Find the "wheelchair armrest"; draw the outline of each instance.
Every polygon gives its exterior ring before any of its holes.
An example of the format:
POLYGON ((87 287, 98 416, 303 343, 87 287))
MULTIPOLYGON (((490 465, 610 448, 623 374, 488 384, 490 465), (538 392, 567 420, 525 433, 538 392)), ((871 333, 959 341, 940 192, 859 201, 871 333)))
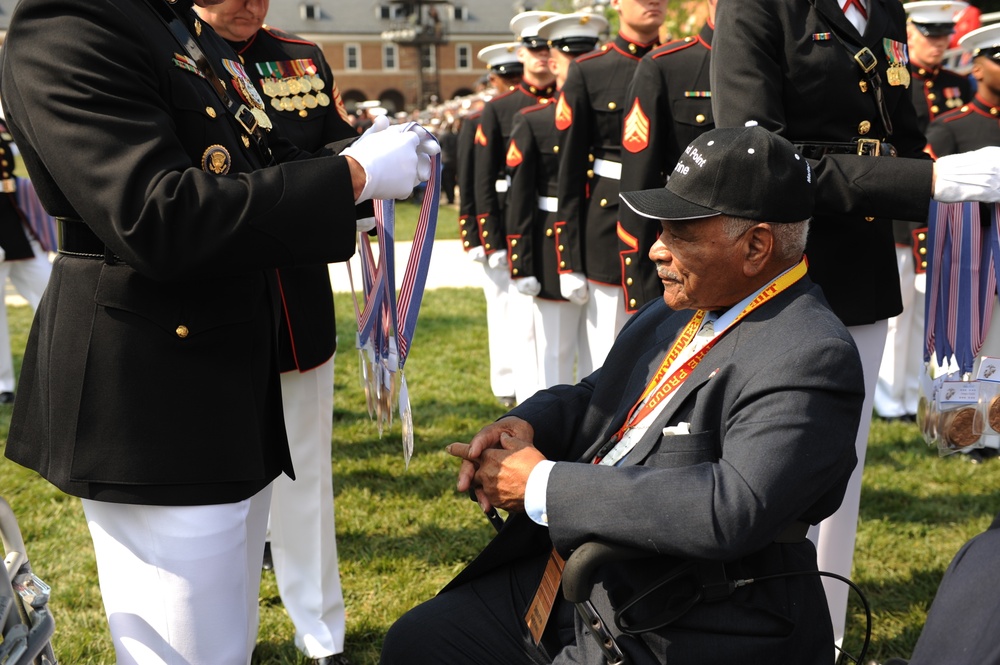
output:
POLYGON ((572 603, 580 603, 589 599, 594 583, 594 576, 598 568, 607 563, 655 557, 656 553, 642 549, 597 541, 588 541, 576 549, 566 561, 562 576, 562 591, 566 600, 572 603))

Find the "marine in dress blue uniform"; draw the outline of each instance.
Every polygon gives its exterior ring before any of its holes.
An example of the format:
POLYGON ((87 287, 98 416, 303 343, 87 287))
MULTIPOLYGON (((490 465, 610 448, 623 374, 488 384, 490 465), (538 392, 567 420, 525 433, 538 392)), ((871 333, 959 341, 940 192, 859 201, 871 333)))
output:
MULTIPOLYGON (((716 0, 709 0, 709 19, 697 35, 669 42, 653 50, 639 61, 626 98, 622 138, 622 191, 633 191, 665 185, 684 148, 699 135, 714 127, 711 105, 710 64, 716 0)), ((655 241, 658 230, 628 208, 623 206, 620 211, 621 232, 619 236, 622 282, 625 294, 626 310, 631 313, 647 302, 662 297, 662 285, 651 262, 641 260, 655 241)))
POLYGON ((633 257, 619 257, 619 230, 618 219, 621 166, 622 123, 628 88, 640 59, 658 45, 658 32, 666 2, 640 3, 636 0, 618 0, 612 3, 622 19, 619 34, 597 52, 582 56, 570 66, 566 82, 560 91, 555 113, 557 128, 565 132, 558 183, 560 248, 559 272, 563 280, 563 295, 570 299, 586 297, 588 346, 591 366, 599 367, 628 316, 622 283, 622 264, 631 265, 633 257))
POLYGON ((476 197, 480 233, 489 269, 504 273, 496 278, 498 284, 505 281, 507 290, 503 328, 503 334, 507 339, 516 401, 521 402, 539 389, 534 331, 533 306, 529 296, 522 294, 510 280, 510 256, 506 246, 506 203, 509 181, 506 171, 506 154, 514 117, 518 111, 552 97, 555 89, 554 78, 547 65, 548 45, 537 37, 538 24, 556 14, 552 12, 527 11, 514 16, 510 22, 511 29, 518 38, 517 57, 523 68, 522 79, 518 85, 489 101, 484 107, 481 119, 481 131, 475 149, 476 197))
MULTIPOLYGON (((375 153, 354 148, 355 160, 340 156, 336 144, 308 154, 267 129, 270 123, 235 52, 192 12, 192 1, 91 0, 22 0, 12 15, 0 62, 0 84, 7 120, 44 209, 61 220, 60 249, 30 332, 6 449, 7 457, 36 471, 65 493, 83 498, 97 557, 99 575, 118 663, 156 662, 248 662, 255 641, 260 567, 271 482, 281 473, 293 474, 282 413, 277 334, 281 297, 275 267, 346 260, 354 251, 354 204, 359 194, 395 194, 387 164, 377 178, 375 153), (341 219, 330 220, 328 210, 347 210, 341 219)), ((388 135, 374 140, 386 160, 405 161, 410 176, 417 162, 414 144, 388 135)))
MULTIPOLYGON (((337 345, 334 305, 327 264, 278 268, 282 312, 278 332, 283 407, 290 452, 297 476, 294 481, 282 475, 273 485, 269 521, 269 548, 282 602, 295 627, 295 645, 316 663, 331 664, 342 658, 346 628, 344 603, 337 556, 331 457, 334 357, 337 345)), ((335 79, 318 45, 263 23, 269 3, 246 8, 242 0, 232 0, 198 12, 233 46, 258 89, 272 122, 297 146, 312 153, 328 143, 358 136, 351 125, 335 79), (245 12, 238 22, 234 12, 245 12)), ((373 216, 372 204, 365 204, 357 217, 373 216)))
MULTIPOLYGON (((859 199, 859 192, 843 192, 826 184, 836 169, 816 171, 820 192, 806 250, 811 278, 821 286, 834 311, 849 328, 860 350, 866 377, 866 401, 855 445, 859 462, 840 509, 811 535, 818 542, 819 568, 847 576, 851 574, 863 466, 870 423, 871 403, 884 344, 888 318, 902 311, 891 219, 924 220, 930 187, 930 170, 920 166, 925 140, 919 128, 908 83, 905 12, 897 0, 811 1, 719 0, 712 60, 713 106, 717 127, 732 127, 753 120, 798 144, 807 158, 847 152, 854 168, 877 173, 896 190, 915 192, 909 199, 859 199), (891 153, 918 159, 892 161, 891 153), (858 163, 860 151, 869 164, 858 163)), ((831 581, 826 588, 837 640, 842 638, 846 613, 847 587, 831 581)))
MULTIPOLYGON (((555 125, 555 105, 547 100, 541 104, 523 109, 515 116, 507 154, 507 166, 511 179, 507 211, 507 245, 513 283, 518 290, 532 297, 539 382, 541 388, 574 381, 574 368, 580 377, 590 374, 589 354, 577 352, 586 348, 585 311, 581 304, 570 302, 561 295, 558 266, 557 199, 557 180, 560 157, 560 132, 555 125)), ((593 50, 608 25, 603 16, 588 14, 568 14, 552 17, 538 26, 538 36, 547 42, 550 51, 549 62, 558 83, 565 77, 566 68, 575 56, 593 50)))

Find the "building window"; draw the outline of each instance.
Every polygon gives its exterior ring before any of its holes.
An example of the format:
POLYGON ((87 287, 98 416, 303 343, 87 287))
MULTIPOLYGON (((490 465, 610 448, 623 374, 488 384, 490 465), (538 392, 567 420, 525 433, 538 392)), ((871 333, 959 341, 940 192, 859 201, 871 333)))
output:
POLYGON ((398 70, 397 44, 383 44, 383 69, 388 70, 398 70))
POLYGON ((361 69, 361 65, 360 46, 357 44, 345 44, 345 69, 349 71, 356 71, 361 69))
POLYGON ((471 69, 471 48, 469 44, 456 44, 456 68, 462 70, 467 70, 471 69))
POLYGON ((377 8, 377 15, 379 19, 384 20, 388 20, 392 18, 390 6, 386 5, 379 5, 377 8))
POLYGON ((319 20, 322 16, 322 11, 320 5, 309 3, 302 3, 300 7, 301 18, 305 20, 319 20))
POLYGON ((421 66, 426 71, 433 71, 436 66, 436 48, 432 45, 423 45, 421 48, 421 66))
POLYGON ((467 7, 455 6, 452 7, 453 19, 459 21, 465 21, 469 19, 468 11, 467 7))

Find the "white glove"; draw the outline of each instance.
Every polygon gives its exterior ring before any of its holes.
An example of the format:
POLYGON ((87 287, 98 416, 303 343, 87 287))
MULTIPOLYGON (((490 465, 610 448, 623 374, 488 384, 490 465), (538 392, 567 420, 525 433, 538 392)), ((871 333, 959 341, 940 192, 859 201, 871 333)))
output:
POLYGON ((367 233, 374 229, 376 224, 376 219, 373 215, 369 217, 356 219, 356 228, 359 233, 367 233))
POLYGON ((559 274, 561 295, 572 303, 578 305, 585 304, 589 298, 589 289, 587 281, 583 273, 573 273, 559 274))
POLYGON ((540 292, 541 286, 538 280, 533 276, 527 276, 529 277, 518 278, 513 281, 518 291, 522 294, 528 296, 537 296, 540 292))
MULTIPOLYGON (((428 156, 418 154, 417 149, 420 139, 415 132, 386 131, 385 123, 374 124, 353 144, 341 152, 341 156, 353 158, 365 170, 366 181, 362 192, 355 203, 359 203, 370 199, 403 199, 409 196, 414 188, 421 182, 418 171, 420 155, 429 162, 428 156)), ((429 174, 429 164, 424 170, 429 174)))
POLYGON ((939 202, 950 203, 968 201, 975 201, 991 203, 1000 202, 1000 146, 990 146, 973 151, 940 157, 934 164, 935 181, 933 198, 939 202))
POLYGON ((468 250, 467 254, 471 260, 481 263, 486 263, 486 256, 484 248, 481 245, 472 247, 468 250))
MULTIPOLYGON (((387 119, 383 127, 392 132, 401 133, 412 132, 418 136, 420 142, 417 147, 418 158, 417 173, 420 182, 426 182, 431 176, 431 157, 440 153, 441 149, 437 140, 430 132, 420 125, 408 123, 389 125, 387 119)), ((384 119, 385 116, 378 116, 384 119)))
POLYGON ((488 264, 491 269, 498 269, 502 267, 505 269, 507 268, 507 250, 498 250, 487 256, 488 264))

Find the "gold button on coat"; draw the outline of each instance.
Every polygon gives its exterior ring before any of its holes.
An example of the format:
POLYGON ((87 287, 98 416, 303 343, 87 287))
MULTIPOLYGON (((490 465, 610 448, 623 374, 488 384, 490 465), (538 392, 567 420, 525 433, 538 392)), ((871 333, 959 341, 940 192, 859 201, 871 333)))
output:
POLYGON ((510 241, 511 247, 516 247, 518 243, 517 239, 513 239, 510 241))
POLYGON ((212 118, 217 118, 217 113, 216 111, 213 107, 209 106, 207 107, 206 107, 205 111, 208 116, 212 118))
POLYGON ((180 325, 176 328, 175 332, 178 337, 182 339, 187 338, 189 334, 189 330, 185 325, 180 325))
POLYGON ((546 235, 547 237, 551 237, 553 235, 553 231, 550 227, 549 229, 546 229, 546 235))
POLYGON ((869 120, 864 120, 859 124, 858 129, 859 133, 862 135, 868 134, 871 128, 871 124, 869 120))
POLYGON ((599 204, 601 207, 605 207, 608 205, 608 201, 606 198, 602 198, 599 203, 599 204))
POLYGON ((695 118, 696 122, 700 124, 705 122, 707 117, 703 114, 698 113, 695 118))

